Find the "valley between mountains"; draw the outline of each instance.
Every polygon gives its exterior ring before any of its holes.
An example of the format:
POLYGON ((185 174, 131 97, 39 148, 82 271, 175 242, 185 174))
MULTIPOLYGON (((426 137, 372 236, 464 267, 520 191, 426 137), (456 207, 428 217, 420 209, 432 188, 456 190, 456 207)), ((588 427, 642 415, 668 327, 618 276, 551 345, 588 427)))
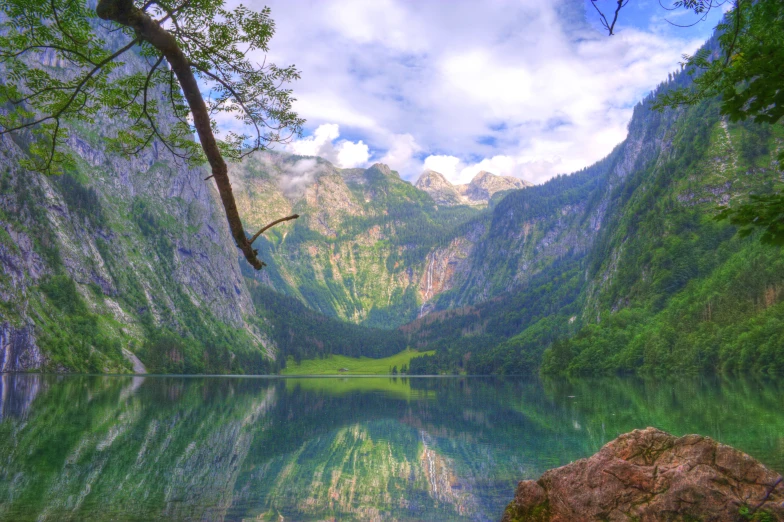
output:
POLYGON ((761 245, 755 236, 740 238, 731 225, 714 219, 720 207, 780 188, 784 171, 775 159, 784 145, 784 126, 726 122, 715 99, 679 110, 654 111, 651 106, 664 91, 690 82, 687 75, 675 74, 635 108, 627 137, 607 158, 586 169, 538 185, 481 171, 468 185, 453 185, 438 172, 427 171, 412 185, 390 166, 378 163, 366 169, 339 169, 324 159, 268 150, 229 167, 237 202, 249 233, 279 216, 297 213, 302 217, 270 230, 254 244, 268 266, 258 273, 236 255, 215 191, 202 170, 179 166, 158 146, 131 160, 109 153, 103 143, 113 123, 82 127, 68 141, 79 163, 62 177, 46 177, 21 167, 30 144, 22 136, 0 136, 0 371, 129 372, 140 368, 161 373, 276 373, 292 361, 329 355, 388 357, 409 348, 433 353, 412 359, 408 373, 527 374, 541 372, 566 374, 744 372, 784 372, 784 265, 779 248, 761 245))

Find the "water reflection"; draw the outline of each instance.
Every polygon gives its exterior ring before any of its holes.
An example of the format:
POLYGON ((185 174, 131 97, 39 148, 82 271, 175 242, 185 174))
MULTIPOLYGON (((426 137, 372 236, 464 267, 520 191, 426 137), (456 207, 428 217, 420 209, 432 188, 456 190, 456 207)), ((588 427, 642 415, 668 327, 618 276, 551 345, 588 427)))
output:
POLYGON ((777 383, 712 379, 665 382, 618 379, 543 382, 484 378, 322 378, 298 379, 45 376, 0 375, 0 520, 312 520, 335 518, 343 520, 497 520, 519 480, 588 455, 622 432, 651 425, 679 434, 694 432, 706 434, 745 450, 780 472, 784 469, 784 390, 777 383))

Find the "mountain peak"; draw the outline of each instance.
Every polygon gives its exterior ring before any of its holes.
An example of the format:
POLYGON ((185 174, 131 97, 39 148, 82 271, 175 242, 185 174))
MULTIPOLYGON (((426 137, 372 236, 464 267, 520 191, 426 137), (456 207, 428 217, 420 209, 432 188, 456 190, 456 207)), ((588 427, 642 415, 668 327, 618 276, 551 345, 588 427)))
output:
POLYGON ((439 187, 444 186, 453 187, 452 183, 450 183, 444 175, 436 171, 426 169, 420 176, 415 184, 416 187, 424 190, 428 187, 435 186, 439 187))
MULTIPOLYGON (((476 174, 469 184, 484 187, 490 184, 496 184, 500 186, 508 186, 508 189, 517 188, 524 188, 533 186, 533 183, 511 176, 498 175, 484 170, 476 174)), ((500 190, 508 190, 503 188, 500 190)))
POLYGON ((398 176, 396 172, 392 170, 389 166, 383 163, 375 163, 367 170, 376 170, 383 174, 387 176, 398 176))
POLYGON ((488 204, 493 195, 499 192, 530 187, 532 183, 509 176, 500 176, 487 171, 481 171, 476 174, 469 184, 453 185, 443 174, 427 169, 421 175, 414 186, 428 193, 438 205, 469 205, 478 206, 488 204))
POLYGON ((444 205, 448 206, 464 204, 461 196, 455 186, 447 180, 447 178, 441 173, 428 169, 423 172, 417 181, 415 185, 420 190, 427 192, 438 205, 444 205))
POLYGON ((502 177, 487 171, 482 170, 477 173, 471 181, 470 183, 475 183, 480 182, 485 179, 489 177, 502 177))

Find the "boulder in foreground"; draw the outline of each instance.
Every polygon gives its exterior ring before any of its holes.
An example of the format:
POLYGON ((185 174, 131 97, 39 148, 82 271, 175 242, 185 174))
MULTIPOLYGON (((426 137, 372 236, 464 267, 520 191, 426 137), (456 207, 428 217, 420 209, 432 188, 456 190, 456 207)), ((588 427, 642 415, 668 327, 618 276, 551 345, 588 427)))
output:
POLYGON ((678 438, 655 428, 647 428, 622 435, 607 444, 593 456, 544 473, 538 481, 527 480, 519 483, 514 500, 507 506, 502 522, 531 521, 551 522, 604 520, 611 521, 745 521, 784 521, 784 484, 782 476, 770 470, 748 455, 704 436, 689 435, 678 438))

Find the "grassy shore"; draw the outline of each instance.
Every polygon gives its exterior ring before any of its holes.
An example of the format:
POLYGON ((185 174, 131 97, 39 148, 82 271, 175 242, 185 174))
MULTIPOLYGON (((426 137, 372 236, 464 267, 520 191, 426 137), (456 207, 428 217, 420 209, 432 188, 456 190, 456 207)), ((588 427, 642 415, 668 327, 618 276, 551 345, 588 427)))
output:
POLYGON ((420 352, 409 349, 387 358, 377 359, 365 357, 356 358, 339 355, 331 355, 322 359, 303 360, 299 365, 291 357, 287 362, 287 367, 280 373, 284 375, 388 375, 391 368, 396 367, 399 372, 404 365, 408 366, 411 359, 419 356, 431 354, 435 352, 420 352))

